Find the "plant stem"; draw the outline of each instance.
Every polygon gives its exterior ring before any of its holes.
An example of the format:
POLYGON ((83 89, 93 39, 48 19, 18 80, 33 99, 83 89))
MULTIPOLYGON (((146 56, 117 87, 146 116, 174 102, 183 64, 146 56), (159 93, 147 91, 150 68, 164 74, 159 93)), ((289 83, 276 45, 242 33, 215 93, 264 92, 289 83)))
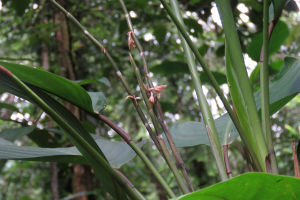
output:
MULTIPOLYGON (((169 165, 170 168, 174 175, 176 180, 177 180, 177 184, 178 183, 180 188, 183 193, 184 194, 188 194, 189 192, 188 188, 186 187, 185 183, 179 173, 174 163, 172 162, 171 161, 172 165, 169 165)), ((168 159, 172 160, 171 156, 165 143, 163 139, 164 138, 159 138, 159 141, 163 151, 165 152, 165 156, 169 158, 168 159)))
MULTIPOLYGON (((130 96, 134 97, 134 95, 128 84, 122 75, 122 74, 114 61, 106 50, 101 43, 94 38, 74 17, 54 0, 49 0, 58 8, 74 23, 75 23, 80 30, 97 46, 101 49, 104 54, 108 59, 116 73, 124 87, 128 94, 130 96)), ((138 103, 135 99, 131 99, 139 115, 147 130, 148 131, 151 138, 157 147, 161 154, 161 148, 157 139, 154 133, 148 123, 143 112, 138 103)), ((93 115, 93 112, 89 114, 93 115)))
POLYGON ((27 96, 37 105, 49 115, 62 129, 69 133, 70 136, 94 159, 97 163, 103 167, 124 190, 132 199, 140 200, 140 196, 129 184, 121 177, 119 175, 97 151, 83 138, 66 122, 62 119, 62 117, 58 114, 51 108, 38 96, 31 90, 21 81, 16 77, 17 76, 11 75, 12 79, 19 89, 27 96))
POLYGON ((130 136, 114 123, 102 114, 98 114, 95 117, 99 119, 109 126, 119 134, 128 144, 137 154, 142 160, 145 164, 150 170, 160 183, 170 198, 174 198, 175 196, 171 189, 160 174, 159 173, 151 162, 144 153, 131 139, 130 140, 126 139, 129 137, 130 138, 130 136), (125 138, 124 135, 127 135, 125 138))
MULTIPOLYGON (((235 95, 232 95, 233 101, 235 105, 235 109, 240 120, 242 126, 247 136, 253 138, 250 142, 252 147, 256 153, 263 171, 266 171, 265 163, 265 159, 268 154, 266 145, 264 137, 260 126, 258 114, 256 108, 252 91, 247 73, 241 48, 238 33, 237 35, 236 25, 231 8, 229 0, 216 0, 217 7, 222 20, 223 28, 226 38, 226 43, 228 47, 232 64, 231 71, 226 71, 231 73, 233 79, 231 93, 234 89, 236 90, 235 95)), ((251 153, 250 149, 247 143, 243 140, 250 154, 251 153)))
MULTIPOLYGON (((196 93, 198 98, 199 106, 202 113, 205 125, 208 125, 213 135, 216 147, 221 158, 222 158, 222 152, 221 148, 218 134, 210 108, 203 92, 201 83, 197 69, 194 57, 192 52, 187 43, 184 39, 181 33, 179 32, 180 37, 181 41, 189 68, 195 88, 196 93)), ((171 7, 176 16, 180 23, 184 26, 182 15, 180 10, 179 5, 177 0, 170 0, 171 7)), ((220 161, 222 161, 224 165, 223 159, 220 161)))
POLYGON ((217 145, 215 140, 214 139, 213 135, 208 125, 206 125, 207 132, 208 136, 211 146, 212 151, 216 162, 220 177, 222 181, 224 181, 228 180, 228 178, 225 167, 224 162, 222 157, 219 153, 217 145))
POLYGON ((162 177, 151 162, 143 152, 136 144, 131 141, 128 143, 131 147, 149 168, 150 170, 154 175, 160 183, 165 190, 168 195, 170 198, 174 198, 175 196, 175 195, 169 186, 162 177))
POLYGON ((219 96, 230 116, 242 139, 250 153, 253 160, 256 164, 257 169, 262 172, 262 167, 261 167, 259 162, 260 160, 256 154, 253 148, 254 148, 249 142, 247 139, 247 136, 242 127, 238 119, 230 106, 218 84, 214 77, 210 71, 204 60, 198 51, 196 46, 193 43, 188 34, 187 34, 184 26, 180 24, 179 20, 176 17, 169 5, 168 5, 166 0, 160 0, 166 10, 174 23, 177 27, 193 52, 196 58, 201 65, 204 71, 208 77, 217 93, 219 96))
POLYGON ((269 93, 269 65, 268 67, 269 53, 268 51, 269 45, 269 4, 268 0, 264 0, 263 23, 263 64, 261 68, 260 69, 260 75, 261 97, 261 109, 262 121, 262 125, 264 136, 267 146, 268 154, 270 154, 271 167, 272 169, 273 174, 278 174, 278 169, 274 148, 272 138, 271 128, 270 121, 270 111, 269 104, 270 106, 269 93))
MULTIPOLYGON (((154 121, 157 123, 155 115, 153 111, 153 106, 149 101, 148 96, 146 92, 150 93, 148 92, 150 91, 146 91, 143 84, 143 81, 138 68, 131 54, 129 54, 131 64, 136 75, 139 85, 144 101, 149 111, 152 121, 154 121)), ((169 152, 161 146, 161 142, 160 140, 160 145, 162 149, 163 154, 166 161, 169 166, 175 177, 177 177, 176 179, 180 187, 181 185, 180 179, 178 179, 177 174, 178 173, 177 168, 175 171, 174 166, 176 169, 176 167, 173 162, 173 161, 169 155, 168 157, 169 152)), ((154 124, 154 128, 157 129, 159 129, 158 124, 154 124)), ((185 190, 183 190, 183 193, 185 193, 185 190)))
MULTIPOLYGON (((193 191, 193 189, 187 173, 184 164, 175 144, 169 131, 168 125, 164 122, 164 118, 159 101, 157 98, 156 102, 153 107, 155 111, 155 113, 161 126, 162 127, 170 145, 177 163, 186 181, 190 191, 193 191)), ((141 55, 144 69, 147 79, 148 84, 152 89, 154 86, 151 79, 149 75, 149 71, 147 65, 145 52, 144 54, 142 47, 134 33, 131 21, 130 16, 124 3, 123 0, 120 0, 121 5, 123 10, 125 14, 126 20, 129 28, 132 32, 132 36, 135 43, 140 54, 141 55)))

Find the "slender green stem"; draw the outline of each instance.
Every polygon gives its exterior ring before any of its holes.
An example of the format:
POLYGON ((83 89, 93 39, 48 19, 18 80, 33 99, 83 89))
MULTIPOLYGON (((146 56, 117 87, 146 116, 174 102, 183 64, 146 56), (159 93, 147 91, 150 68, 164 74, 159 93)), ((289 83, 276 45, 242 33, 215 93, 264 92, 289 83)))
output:
POLYGON ((263 64, 261 68, 260 69, 260 74, 261 96, 261 100, 262 104, 261 108, 262 120, 262 126, 265 139, 267 144, 268 154, 270 154, 271 165, 273 174, 278 174, 278 169, 274 148, 272 138, 270 120, 270 111, 269 104, 270 106, 269 93, 269 65, 268 67, 269 54, 268 50, 269 44, 269 4, 268 0, 264 0, 263 26, 263 64))
MULTIPOLYGON (((186 185, 179 173, 177 168, 173 162, 170 163, 173 165, 169 165, 170 168, 173 173, 176 180, 177 180, 177 184, 178 183, 181 190, 184 194, 186 194, 190 193, 187 187, 186 186, 186 185)), ((166 157, 168 157, 168 159, 172 160, 170 153, 169 154, 168 149, 163 139, 164 138, 159 138, 159 141, 163 151, 164 151, 166 157)))
POLYGON ((228 178, 226 170, 223 159, 222 155, 219 154, 219 150, 218 149, 217 144, 211 131, 208 125, 206 125, 207 132, 208 136, 211 146, 212 151, 214 156, 219 173, 221 180, 224 181, 228 180, 228 178))
MULTIPOLYGON (((152 120, 153 121, 157 122, 155 115, 153 111, 153 105, 151 105, 151 104, 146 93, 147 92, 144 87, 143 81, 138 68, 131 54, 129 54, 130 59, 132 66, 137 78, 142 95, 145 103, 149 111, 150 116, 152 120)), ((176 166, 174 165, 173 161, 169 155, 168 157, 168 151, 161 146, 161 142, 160 140, 160 145, 162 149, 163 154, 166 161, 169 166, 175 177, 177 177, 176 179, 180 187, 181 185, 180 180, 177 176, 178 171, 177 170, 176 166), (175 169, 176 167, 176 171, 175 169)), ((159 128, 158 124, 154 125, 155 130, 159 129, 159 128)), ((183 191, 184 193, 186 192, 184 191, 183 191)))
POLYGON ((160 174, 159 173, 151 162, 140 148, 132 141, 127 133, 110 120, 108 118, 101 114, 98 114, 94 116, 102 121, 118 133, 128 144, 137 154, 142 160, 145 164, 150 170, 157 179, 162 186, 165 190, 170 198, 174 198, 174 194, 171 189, 160 174))
MULTIPOLYGON (((194 58, 194 56, 192 52, 187 43, 183 37, 181 33, 179 33, 184 51, 185 55, 192 78, 195 89, 198 99, 200 109, 202 113, 205 125, 208 125, 213 135, 216 147, 221 158, 222 158, 222 152, 219 139, 218 134, 210 108, 203 92, 201 83, 194 58)), ((180 10, 179 5, 177 0, 170 0, 171 7, 176 16, 180 23, 184 26, 182 15, 180 10)), ((223 159, 220 160, 222 161, 224 165, 223 159)))
MULTIPOLYGON (((231 70, 234 80, 235 90, 238 90, 238 94, 232 96, 233 102, 235 103, 235 107, 242 126, 248 136, 254 138, 254 142, 250 144, 254 150, 259 158, 260 164, 265 172, 266 169, 265 164, 265 159, 268 154, 266 145, 264 137, 260 126, 259 119, 252 91, 246 69, 242 52, 239 37, 236 28, 236 24, 231 10, 231 6, 229 0, 216 0, 217 7, 222 21, 223 29, 225 33, 226 41, 229 51, 232 64, 232 70, 231 70)), ((250 153, 249 147, 248 147, 250 153)))
MULTIPOLYGON (((184 164, 175 144, 173 140, 167 124, 163 122, 165 122, 162 110, 158 99, 157 99, 153 107, 155 112, 155 114, 160 124, 163 129, 166 136, 173 152, 174 156, 179 167, 182 172, 187 183, 190 191, 193 191, 193 189, 187 173, 184 164)), ((142 58, 143 65, 144 69, 147 79, 148 85, 152 88, 154 87, 153 83, 149 75, 149 71, 147 66, 146 57, 142 47, 134 33, 131 20, 126 7, 123 1, 124 0, 120 0, 121 5, 123 10, 125 14, 126 20, 129 28, 132 33, 132 37, 142 58)))
POLYGON ((148 167, 150 170, 154 175, 160 183, 164 189, 167 193, 170 198, 174 198, 175 196, 175 195, 169 186, 162 177, 151 162, 143 152, 134 142, 131 141, 128 143, 131 147, 143 161, 148 167))
POLYGON ((218 94, 234 124, 238 131, 245 144, 251 153, 251 156, 253 156, 254 161, 256 156, 254 152, 254 151, 249 143, 245 139, 247 138, 245 133, 239 121, 225 97, 216 80, 210 71, 203 58, 200 53, 199 53, 197 48, 193 43, 189 36, 186 32, 185 28, 179 21, 176 17, 175 13, 174 13, 169 5, 168 5, 166 0, 160 0, 166 10, 174 23, 186 41, 193 52, 196 58, 201 65, 204 71, 208 77, 217 93, 218 94))
POLYGON ((124 190, 129 196, 133 199, 139 200, 140 198, 138 193, 131 187, 127 183, 108 163, 94 148, 71 127, 68 123, 63 120, 59 114, 58 114, 52 109, 39 97, 32 91, 21 81, 16 77, 17 76, 12 75, 12 78, 14 82, 21 91, 27 96, 37 105, 49 115, 63 130, 67 131, 72 138, 92 157, 94 158, 97 163, 103 167, 124 190))

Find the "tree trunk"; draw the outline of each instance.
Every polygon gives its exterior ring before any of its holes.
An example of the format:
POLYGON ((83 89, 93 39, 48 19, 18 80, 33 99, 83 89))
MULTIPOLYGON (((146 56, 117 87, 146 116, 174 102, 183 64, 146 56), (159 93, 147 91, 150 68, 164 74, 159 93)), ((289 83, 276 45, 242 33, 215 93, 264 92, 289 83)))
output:
MULTIPOLYGON (((58 28, 55 34, 56 44, 56 48, 58 65, 60 68, 60 75, 70 80, 76 80, 75 77, 74 67, 72 61, 71 53, 70 36, 69 29, 66 16, 56 8, 53 8, 54 12, 54 23, 58 25, 58 28)), ((72 181, 73 191, 74 194, 85 191, 89 191, 93 190, 92 179, 93 175, 91 172, 90 166, 79 164, 73 164, 73 177, 72 181)), ((66 107, 78 118, 80 118, 79 109, 70 103, 66 102, 66 107)), ((67 4, 67 0, 56 0, 59 4, 65 7, 67 4)), ((88 200, 88 197, 85 195, 74 198, 77 200, 88 200)))

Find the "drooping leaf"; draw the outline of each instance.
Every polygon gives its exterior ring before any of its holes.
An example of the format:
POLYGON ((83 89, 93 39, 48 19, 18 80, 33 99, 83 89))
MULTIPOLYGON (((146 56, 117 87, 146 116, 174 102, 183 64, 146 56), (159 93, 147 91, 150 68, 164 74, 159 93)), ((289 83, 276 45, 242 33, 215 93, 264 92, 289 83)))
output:
POLYGON ((255 199, 264 200, 276 199, 285 200, 300 199, 300 179, 292 177, 275 175, 264 173, 247 173, 214 185, 205 189, 198 191, 173 199, 174 200, 214 200, 228 199, 233 200, 251 200, 255 199))
MULTIPOLYGON (((207 135, 206 128, 204 122, 198 122, 189 121, 185 122, 181 122, 174 125, 169 129, 171 133, 176 146, 179 147, 185 147, 194 146, 199 144, 203 144, 210 145, 210 143, 209 139, 207 135)), ((232 143, 239 135, 239 134, 227 113, 221 117, 215 120, 216 127, 218 132, 220 142, 221 146, 225 144, 224 136, 228 134, 225 134, 228 132, 230 136, 228 140, 228 144, 232 143)), ((164 139, 167 143, 167 140, 164 134, 163 135, 164 139)))
POLYGON ((36 127, 34 124, 33 126, 17 128, 9 129, 4 130, 0 132, 0 138, 7 140, 11 142, 13 142, 18 139, 30 133, 36 129, 36 127))
POLYGON ((19 109, 16 107, 14 105, 1 102, 0 103, 0 110, 3 108, 11 110, 17 112, 19 112, 19 109))
MULTIPOLYGON (((164 62, 151 68, 150 69, 151 72, 155 74, 159 74, 163 76, 171 76, 174 74, 179 75, 190 74, 189 68, 187 64, 183 62, 171 61, 164 61, 164 62)), ((221 85, 227 82, 226 76, 224 74, 217 72, 212 72, 212 73, 220 86, 221 85)), ((202 71, 198 73, 200 73, 200 79, 202 84, 210 84, 210 82, 208 78, 204 72, 202 71)))
POLYGON ((290 0, 272 0, 272 3, 270 4, 269 11, 269 21, 275 20, 276 21, 280 18, 282 11, 284 7, 289 1, 290 0))
POLYGON ((96 80, 88 79, 83 80, 71 81, 79 85, 84 85, 94 83, 102 83, 109 87, 110 87, 110 83, 108 79, 106 77, 102 77, 102 78, 96 80))
POLYGON ((70 126, 69 131, 63 130, 68 137, 78 149, 91 166, 94 171, 97 178, 102 182, 104 187, 112 197, 118 199, 127 200, 127 197, 123 189, 117 183, 116 185, 114 181, 110 175, 105 169, 79 142, 79 140, 75 140, 72 136, 71 133, 77 132, 90 146, 96 150, 101 157, 107 161, 107 160, 103 153, 95 141, 90 135, 77 118, 67 109, 62 105, 47 94, 41 90, 34 86, 27 83, 27 88, 23 85, 18 84, 19 82, 16 77, 11 74, 11 72, 1 66, 0 67, 0 89, 10 92, 15 95, 20 96, 24 96, 26 97, 20 89, 28 92, 27 94, 35 93, 35 95, 31 95, 31 99, 27 99, 34 103, 38 103, 38 102, 43 101, 43 103, 39 103, 43 108, 48 110, 49 116, 57 116, 52 113, 57 113, 62 120, 54 120, 59 125, 70 126))
POLYGON ((106 105, 107 105, 107 101, 104 94, 101 92, 88 92, 89 95, 92 101, 92 106, 94 110, 94 112, 96 112, 105 109, 106 105))
MULTIPOLYGON (((287 38, 288 38, 289 34, 289 30, 287 26, 284 22, 280 21, 279 20, 273 31, 269 44, 269 55, 271 55, 277 52, 284 43, 287 38)), ((263 36, 262 32, 257 34, 252 38, 252 40, 247 49, 247 53, 251 59, 252 59, 258 62, 260 58, 261 49, 262 49, 263 40, 263 36)))
MULTIPOLYGON (((33 126, 27 127, 17 128, 11 129, 7 129, 0 132, 0 139, 3 139, 8 141, 13 142, 18 139, 28 134, 29 134, 36 129, 36 126, 34 124, 33 126)), ((0 159, 0 172, 5 165, 7 161, 6 159, 0 159)))
MULTIPOLYGON (((300 92, 300 58, 286 57, 284 65, 281 69, 271 81, 269 85, 270 89, 270 115, 274 114, 291 100, 300 92)), ((197 145, 201 144, 205 144, 209 145, 206 131, 205 126, 203 122, 181 122, 176 124, 170 128, 171 133, 174 139, 176 146, 181 147, 185 147, 197 145)), ((226 129, 226 124, 232 122, 228 114, 225 114, 215 120, 215 123, 217 127, 220 140, 221 142, 225 138, 222 138, 226 129)), ((260 114, 261 102, 260 90, 254 93, 254 97, 256 104, 257 109, 260 114)), ((230 129, 232 134, 229 141, 232 140, 231 142, 236 138, 238 133, 233 124, 230 129)))
MULTIPOLYGON (((41 161, 44 162, 53 162, 76 163, 89 164, 85 158, 81 154, 76 147, 58 148, 45 148, 22 146, 16 146, 6 140, 0 139, 0 159, 15 160, 41 161)), ((106 157, 108 161, 113 168, 119 168, 126 163, 135 157, 136 153, 129 147, 127 143, 123 142, 111 141, 107 139, 98 136, 98 139, 95 140, 97 144, 101 149, 106 157)), ((146 140, 144 140, 136 144, 141 147, 145 144, 146 140)))
MULTIPOLYGON (((270 96, 270 115, 274 114, 276 112, 289 102, 291 100, 300 92, 300 58, 286 57, 284 61, 284 64, 282 68, 270 82, 269 84, 270 96)), ((254 97, 258 111, 260 112, 261 104, 260 90, 255 93, 254 92, 254 97)))
MULTIPOLYGON (((45 91, 55 95, 91 113, 98 112, 100 111, 99 108, 104 108, 103 104, 106 100, 103 94, 99 94, 97 95, 93 94, 93 104, 91 98, 89 94, 81 87, 77 84, 70 81, 66 79, 46 71, 33 68, 22 65, 14 64, 0 61, 0 65, 12 72, 16 76, 21 80, 26 83, 33 85, 45 91), (101 97, 100 99, 96 99, 95 96, 101 97), (98 105, 95 109, 93 105, 98 105), (98 106, 101 104, 103 106, 98 106)), ((14 94, 20 97, 26 99, 26 95, 18 94, 14 94)))

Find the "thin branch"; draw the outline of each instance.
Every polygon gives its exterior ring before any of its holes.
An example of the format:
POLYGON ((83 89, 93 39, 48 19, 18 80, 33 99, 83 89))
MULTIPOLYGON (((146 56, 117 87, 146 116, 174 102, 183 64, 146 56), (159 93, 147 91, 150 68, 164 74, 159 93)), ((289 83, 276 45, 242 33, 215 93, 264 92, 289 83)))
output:
POLYGON ((176 197, 175 196, 171 189, 159 173, 151 162, 140 148, 133 142, 132 141, 129 135, 114 123, 102 114, 98 114, 94 116, 102 121, 118 133, 128 144, 137 154, 142 160, 149 169, 157 179, 159 182, 163 187, 170 198, 176 197))
POLYGON ((299 165, 298 158, 296 153, 295 142, 296 141, 292 140, 293 153, 294 163, 295 177, 300 178, 300 174, 299 165))

